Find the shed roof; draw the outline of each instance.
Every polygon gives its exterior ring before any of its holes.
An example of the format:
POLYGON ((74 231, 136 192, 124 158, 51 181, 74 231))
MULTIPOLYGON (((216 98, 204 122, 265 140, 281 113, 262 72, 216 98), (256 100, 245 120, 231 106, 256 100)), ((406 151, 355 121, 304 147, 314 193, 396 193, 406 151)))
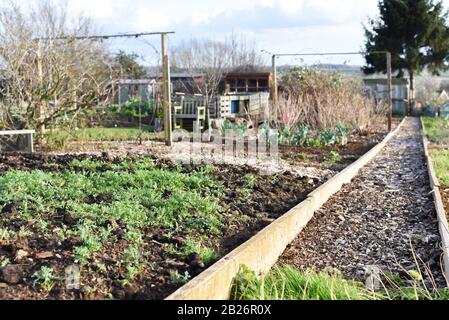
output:
POLYGON ((269 72, 231 72, 226 74, 226 77, 243 77, 247 78, 254 77, 267 77, 271 76, 271 73, 269 72))
MULTIPOLYGON (((196 73, 178 72, 171 72, 170 75, 171 78, 200 78, 205 76, 205 74, 200 73, 196 73)), ((152 78, 160 78, 164 75, 162 73, 158 72, 154 73, 149 74, 149 77, 152 78)))
POLYGON ((156 81, 152 79, 119 79, 118 82, 118 84, 123 85, 149 85, 154 83, 156 81))

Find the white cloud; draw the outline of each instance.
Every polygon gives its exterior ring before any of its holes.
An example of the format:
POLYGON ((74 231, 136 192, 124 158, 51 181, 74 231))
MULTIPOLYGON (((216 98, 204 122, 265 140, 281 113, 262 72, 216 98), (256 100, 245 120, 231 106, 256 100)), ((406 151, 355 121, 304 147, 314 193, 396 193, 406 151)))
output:
POLYGON ((291 15, 296 14, 302 10, 304 6, 305 1, 301 0, 278 0, 277 3, 275 1, 275 6, 278 5, 281 10, 288 15, 291 15))
POLYGON ((259 0, 259 4, 262 6, 267 7, 274 7, 275 5, 275 0, 259 0))
POLYGON ((147 31, 156 30, 161 30, 171 25, 172 23, 171 19, 167 16, 159 11, 143 8, 135 12, 133 19, 131 21, 131 25, 133 25, 135 30, 147 31))
MULTIPOLYGON (((77 14, 82 13, 90 16, 95 19, 104 20, 112 18, 116 16, 118 12, 123 12, 124 7, 123 4, 118 1, 110 0, 77 0, 73 1, 67 1, 69 12, 73 12, 77 14)), ((61 0, 57 0, 56 2, 60 1, 61 3, 65 2, 61 0)))
MULTIPOLYGON (((367 16, 374 16, 377 12, 377 0, 212 0, 67 0, 70 11, 76 13, 83 12, 93 17, 103 32, 113 32, 173 30, 177 33, 169 38, 175 42, 194 36, 222 38, 232 32, 244 34, 254 38, 263 49, 275 51, 299 51, 305 48, 312 48, 316 51, 335 50, 359 50, 364 41, 361 24, 366 21, 367 16)), ((42 0, 14 0, 23 4, 37 3, 42 0)), ((449 7, 449 0, 443 0, 445 5, 449 7)), ((66 0, 52 0, 61 3, 66 0)))

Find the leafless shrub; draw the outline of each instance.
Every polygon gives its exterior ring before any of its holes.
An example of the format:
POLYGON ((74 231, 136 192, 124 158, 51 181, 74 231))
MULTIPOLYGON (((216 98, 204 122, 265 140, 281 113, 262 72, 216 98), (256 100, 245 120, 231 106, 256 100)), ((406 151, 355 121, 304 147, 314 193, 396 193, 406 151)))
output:
POLYGON ((222 41, 207 39, 192 39, 175 46, 171 50, 171 64, 174 70, 178 70, 189 73, 194 81, 196 92, 207 96, 211 96, 217 94, 219 90, 219 86, 225 74, 230 71, 256 71, 265 68, 266 64, 263 58, 255 47, 255 43, 248 41, 244 38, 238 40, 234 35, 229 38, 222 41), (202 79, 195 76, 199 74, 203 75, 202 79))
POLYGON ((4 126, 11 128, 42 128, 46 125, 60 121, 70 122, 84 110, 105 103, 109 98, 111 80, 108 54, 104 45, 98 41, 88 40, 76 40, 74 36, 89 35, 93 30, 93 25, 90 19, 80 16, 77 20, 69 21, 66 8, 48 1, 41 2, 28 13, 10 1, 0 8, 0 65, 2 81, 0 88, 0 109, 4 126), (64 40, 58 39, 61 35, 69 38, 64 40))
POLYGON ((281 96, 276 105, 275 104, 272 112, 274 119, 274 123, 279 130, 283 126, 290 128, 295 128, 300 122, 303 115, 303 110, 298 106, 300 106, 297 100, 291 96, 287 97, 281 96))
POLYGON ((363 87, 361 81, 354 79, 343 77, 337 73, 325 72, 314 69, 299 68, 292 70, 285 75, 283 80, 284 90, 284 95, 280 97, 277 105, 273 106, 273 116, 276 122, 286 125, 292 128, 300 124, 306 125, 313 129, 332 128, 340 124, 344 124, 353 129, 360 129, 365 127, 372 122, 373 117, 384 116, 386 110, 385 106, 376 104, 363 94, 363 87))
POLYGON ((433 104, 438 105, 442 104, 447 101, 439 97, 439 91, 441 88, 441 79, 426 73, 416 79, 416 100, 420 102, 425 105, 429 104, 433 104))

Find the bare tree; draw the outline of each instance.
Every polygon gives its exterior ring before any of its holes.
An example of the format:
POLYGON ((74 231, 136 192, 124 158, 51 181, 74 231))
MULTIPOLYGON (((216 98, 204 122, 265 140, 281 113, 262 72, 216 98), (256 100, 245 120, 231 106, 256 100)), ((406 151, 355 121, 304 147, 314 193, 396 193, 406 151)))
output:
POLYGON ((240 70, 251 71, 256 71, 265 68, 265 62, 263 58, 256 49, 255 44, 248 41, 242 37, 239 42, 234 35, 224 41, 192 39, 177 46, 174 46, 171 50, 171 63, 173 68, 182 71, 186 72, 191 75, 197 92, 207 96, 211 96, 218 93, 220 83, 227 72, 240 70), (203 75, 202 80, 196 76, 199 74, 203 75))
POLYGON ((441 88, 441 79, 437 77, 431 75, 426 73, 421 76, 417 78, 416 89, 416 100, 424 104, 439 104, 445 101, 440 101, 438 92, 441 88))
POLYGON ((22 8, 10 2, 0 8, 0 66, 2 80, 0 90, 0 115, 4 126, 11 128, 23 128, 27 127, 43 129, 48 124, 65 120, 71 123, 82 111, 95 106, 107 103, 110 95, 112 75, 107 48, 100 42, 91 40, 76 40, 76 36, 90 35, 93 30, 92 20, 82 16, 73 21, 68 20, 66 6, 57 6, 49 1, 39 3, 36 7, 30 8, 31 12, 26 14, 22 8))
POLYGON ((232 58, 231 71, 245 71, 252 72, 265 71, 270 70, 265 59, 265 56, 261 55, 259 50, 257 50, 255 41, 251 41, 243 36, 241 36, 239 41, 234 33, 227 41, 230 45, 232 49, 232 58))

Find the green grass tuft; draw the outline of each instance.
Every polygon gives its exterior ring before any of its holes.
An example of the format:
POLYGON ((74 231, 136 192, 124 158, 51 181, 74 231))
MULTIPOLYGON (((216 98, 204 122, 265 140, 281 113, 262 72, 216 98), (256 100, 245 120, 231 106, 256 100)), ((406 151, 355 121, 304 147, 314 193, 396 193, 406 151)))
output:
POLYGON ((432 149, 434 150, 430 150, 431 155, 434 165, 435 170, 439 181, 442 185, 449 186, 449 149, 432 149))
MULTIPOLYGON (((55 227, 60 227, 63 216, 69 216, 74 221, 74 225, 61 227, 56 236, 62 239, 77 237, 83 242, 72 250, 78 262, 86 264, 93 260, 94 256, 110 244, 118 241, 117 232, 125 232, 123 238, 128 242, 129 246, 118 263, 124 262, 129 268, 128 272, 130 280, 141 270, 141 262, 146 260, 140 252, 144 244, 143 237, 148 237, 147 228, 155 227, 197 236, 220 235, 224 224, 220 202, 222 185, 201 172, 186 173, 157 168, 149 158, 115 164, 92 160, 72 161, 66 170, 61 172, 47 172, 35 170, 29 172, 19 171, 10 171, 0 175, 0 210, 8 204, 14 202, 18 204, 17 213, 13 218, 33 226, 32 230, 16 230, 0 229, 0 239, 6 240, 14 236, 15 232, 28 233, 37 232, 40 236, 52 238, 55 227)), ((191 244, 190 249, 199 251, 206 261, 214 258, 213 252, 200 245, 195 246, 191 244)))
POLYGON ((244 267, 236 278, 232 290, 232 299, 237 300, 366 300, 377 296, 364 288, 362 284, 352 281, 345 280, 339 275, 332 275, 325 273, 301 272, 290 266, 287 266, 274 269, 268 276, 259 279, 253 272, 244 267))
POLYGON ((250 271, 247 267, 243 266, 235 279, 231 292, 231 299, 236 300, 449 300, 449 289, 443 289, 441 290, 421 288, 417 281, 413 287, 405 287, 392 283, 392 279, 388 280, 389 286, 384 285, 382 290, 374 292, 368 289, 360 282, 344 279, 338 272, 328 273, 323 272, 317 273, 310 271, 300 271, 290 266, 284 266, 276 268, 270 272, 267 276, 259 278, 254 272, 250 271))
POLYGON ((437 118, 423 117, 424 129, 424 133, 428 140, 433 143, 438 144, 449 144, 449 121, 442 118, 437 118))

